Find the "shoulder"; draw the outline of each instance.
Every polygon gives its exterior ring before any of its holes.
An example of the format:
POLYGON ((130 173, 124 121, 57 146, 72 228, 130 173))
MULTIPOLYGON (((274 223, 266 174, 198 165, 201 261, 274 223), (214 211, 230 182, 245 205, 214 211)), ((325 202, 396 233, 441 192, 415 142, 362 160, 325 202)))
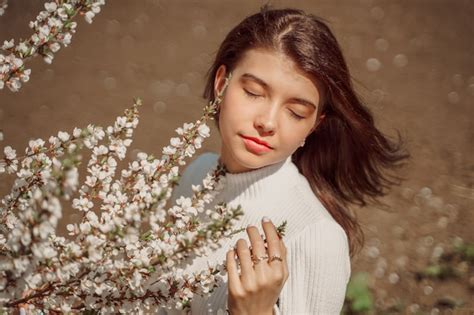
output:
POLYGON ((200 155, 191 162, 185 170, 182 177, 186 177, 192 180, 202 180, 205 175, 207 174, 211 167, 215 166, 219 157, 219 155, 213 152, 205 152, 200 155))
POLYGON ((193 161, 190 162, 181 175, 177 186, 173 190, 171 200, 174 202, 180 196, 190 197, 192 194, 192 185, 201 184, 205 176, 212 167, 216 165, 219 155, 213 152, 205 152, 196 157, 193 161))
MULTIPOLYGON (((308 223, 304 228, 290 238, 289 241, 290 243, 295 242, 300 242, 306 240, 311 240, 321 242, 325 241, 329 241, 328 245, 333 244, 348 250, 348 238, 346 233, 344 229, 334 219, 325 217, 321 217, 311 223, 308 223)), ((331 247, 330 246, 326 246, 326 249, 331 247)))

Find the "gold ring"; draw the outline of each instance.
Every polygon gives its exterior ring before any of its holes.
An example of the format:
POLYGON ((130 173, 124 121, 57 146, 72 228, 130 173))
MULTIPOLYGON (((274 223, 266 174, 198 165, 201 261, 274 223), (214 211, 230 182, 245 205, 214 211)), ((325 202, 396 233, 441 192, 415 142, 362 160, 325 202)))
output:
POLYGON ((270 262, 274 261, 275 260, 279 260, 281 262, 284 260, 278 255, 272 255, 271 259, 270 257, 270 262))
POLYGON ((261 261, 265 259, 268 259, 269 257, 265 255, 266 256, 262 256, 255 258, 254 258, 251 260, 255 263, 253 264, 256 265, 261 261))

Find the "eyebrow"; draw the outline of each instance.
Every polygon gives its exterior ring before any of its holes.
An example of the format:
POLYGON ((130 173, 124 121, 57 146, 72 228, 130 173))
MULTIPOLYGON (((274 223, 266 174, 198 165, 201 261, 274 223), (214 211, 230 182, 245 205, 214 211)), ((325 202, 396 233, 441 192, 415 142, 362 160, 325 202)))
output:
MULTIPOLYGON (((254 81, 259 84, 263 86, 266 90, 272 90, 270 86, 263 80, 252 74, 248 73, 245 73, 240 77, 242 81, 246 79, 254 81)), ((318 107, 313 103, 305 99, 300 98, 296 97, 294 97, 290 99, 290 100, 301 104, 307 106, 313 107, 315 109, 318 107)))

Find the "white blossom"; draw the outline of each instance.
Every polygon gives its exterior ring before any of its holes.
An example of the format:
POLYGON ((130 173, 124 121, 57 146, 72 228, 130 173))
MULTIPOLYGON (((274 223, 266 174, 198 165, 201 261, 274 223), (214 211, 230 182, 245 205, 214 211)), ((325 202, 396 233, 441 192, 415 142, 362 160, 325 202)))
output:
POLYGON ((87 12, 85 15, 85 19, 88 23, 92 23, 92 20, 95 15, 95 13, 91 11, 87 12))
MULTIPOLYGON (((221 185, 223 169, 219 167, 210 171, 201 185, 192 185, 193 197, 179 197, 174 206, 166 209, 166 202, 171 196, 171 180, 178 176, 184 157, 195 152, 193 142, 207 133, 206 128, 200 128, 205 119, 183 125, 181 136, 170 139, 170 146, 176 150, 176 160, 171 161, 167 155, 158 160, 143 151, 120 172, 120 178, 114 179, 118 159, 123 158, 138 122, 137 104, 123 116, 118 117, 113 126, 105 128, 89 125, 84 129, 75 128, 72 134, 60 131, 56 137, 49 137, 47 147, 42 139, 31 140, 26 151, 27 155, 17 162, 16 152, 10 147, 5 147, 0 167, 12 167, 15 161, 19 169, 12 190, 1 202, 0 213, 5 213, 2 225, 6 233, 0 233, 0 245, 15 253, 14 258, 0 257, 0 289, 5 286, 2 271, 13 270, 8 284, 13 290, 1 297, 2 302, 15 301, 14 290, 21 291, 24 284, 34 289, 46 283, 56 283, 50 292, 39 298, 42 305, 70 312, 72 305, 81 305, 85 309, 96 309, 105 312, 140 313, 156 309, 156 300, 147 298, 147 293, 159 292, 166 299, 158 301, 165 307, 184 307, 197 294, 206 294, 222 282, 217 273, 221 265, 211 266, 196 275, 185 274, 179 263, 190 257, 203 254, 219 246, 219 239, 228 236, 239 212, 219 204, 205 220, 197 215, 205 212, 204 205, 212 201, 221 185), (78 194, 71 203, 74 210, 79 210, 79 221, 65 226, 71 238, 57 237, 56 233, 62 213, 60 198, 68 199, 76 190, 78 194), (78 151, 82 148, 90 150, 92 154, 87 164, 87 175, 83 184, 79 187, 79 172, 75 163, 80 160, 78 151), (214 220, 222 230, 209 229, 209 220, 214 220), (30 248, 32 256, 22 254, 26 248, 30 248), (126 298, 132 294, 137 298, 133 301, 126 298), (189 139, 187 133, 192 131, 194 136, 189 139), (60 291, 67 284, 68 291, 60 291), (111 300, 117 304, 104 304, 111 300), (171 290, 169 283, 175 287, 171 290)), ((48 19, 47 11, 38 20, 48 19)), ((29 301, 34 308, 35 301, 29 301)), ((50 11, 54 6, 48 5, 50 11)))
POLYGON ((200 135, 200 136, 204 138, 209 137, 210 128, 205 124, 203 124, 199 126, 198 131, 200 135))
POLYGON ((44 4, 45 9, 49 12, 53 12, 57 9, 57 5, 56 2, 48 2, 44 4))
POLYGON ((83 211, 87 211, 93 207, 93 203, 87 198, 81 196, 81 197, 73 199, 73 207, 78 210, 83 211))
POLYGON ((7 10, 8 5, 7 0, 4 0, 3 3, 0 4, 0 16, 2 16, 5 12, 6 8, 7 10))
POLYGON ((70 135, 66 132, 61 131, 59 132, 58 133, 58 138, 63 142, 65 142, 69 140, 70 139, 70 135))
MULTIPOLYGON (((62 46, 67 47, 71 42, 72 34, 76 32, 77 22, 69 20, 77 13, 80 13, 88 23, 92 23, 92 18, 101 11, 101 6, 105 4, 105 1, 99 0, 68 0, 59 2, 55 1, 46 2, 44 5, 45 10, 39 12, 35 20, 29 22, 29 26, 34 32, 28 39, 20 42, 15 46, 15 41, 12 39, 4 42, 1 49, 12 53, 6 57, 0 54, 0 90, 7 86, 12 92, 17 92, 23 83, 28 82, 31 74, 31 69, 25 69, 22 67, 27 58, 41 54, 45 62, 51 64, 54 59, 54 54, 58 52, 62 46)), ((0 17, 4 13, 7 6, 6 2, 0 5, 0 17)))
POLYGON ((10 160, 12 160, 16 158, 16 150, 12 149, 10 146, 6 146, 4 149, 4 153, 6 158, 10 160))
POLYGON ((14 39, 12 39, 9 41, 5 40, 1 48, 4 50, 8 50, 10 48, 14 47, 14 39))
POLYGON ((162 151, 164 155, 165 154, 168 155, 172 155, 176 153, 176 148, 175 148, 171 146, 167 146, 165 147, 164 147, 162 151))
POLYGON ((182 143, 181 139, 177 137, 174 137, 170 139, 170 144, 175 147, 179 147, 183 144, 182 143))

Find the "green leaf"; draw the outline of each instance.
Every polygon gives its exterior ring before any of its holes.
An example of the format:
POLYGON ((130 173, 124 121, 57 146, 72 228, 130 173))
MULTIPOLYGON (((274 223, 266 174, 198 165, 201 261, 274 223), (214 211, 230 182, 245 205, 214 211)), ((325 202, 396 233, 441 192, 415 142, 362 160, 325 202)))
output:
POLYGON ((466 244, 465 246, 464 255, 467 260, 473 262, 474 260, 474 244, 466 244))
POLYGON ((440 265, 431 265, 424 269, 424 271, 423 274, 428 277, 432 277, 435 278, 440 276, 442 271, 442 269, 440 265))
POLYGON ((353 275, 348 285, 346 293, 346 299, 349 305, 349 309, 354 312, 365 312, 373 310, 373 300, 371 292, 368 285, 369 274, 364 272, 360 272, 353 275))
POLYGON ((372 300, 370 296, 365 294, 357 297, 358 298, 354 300, 352 304, 352 310, 358 312, 368 311, 368 310, 372 309, 372 300))

